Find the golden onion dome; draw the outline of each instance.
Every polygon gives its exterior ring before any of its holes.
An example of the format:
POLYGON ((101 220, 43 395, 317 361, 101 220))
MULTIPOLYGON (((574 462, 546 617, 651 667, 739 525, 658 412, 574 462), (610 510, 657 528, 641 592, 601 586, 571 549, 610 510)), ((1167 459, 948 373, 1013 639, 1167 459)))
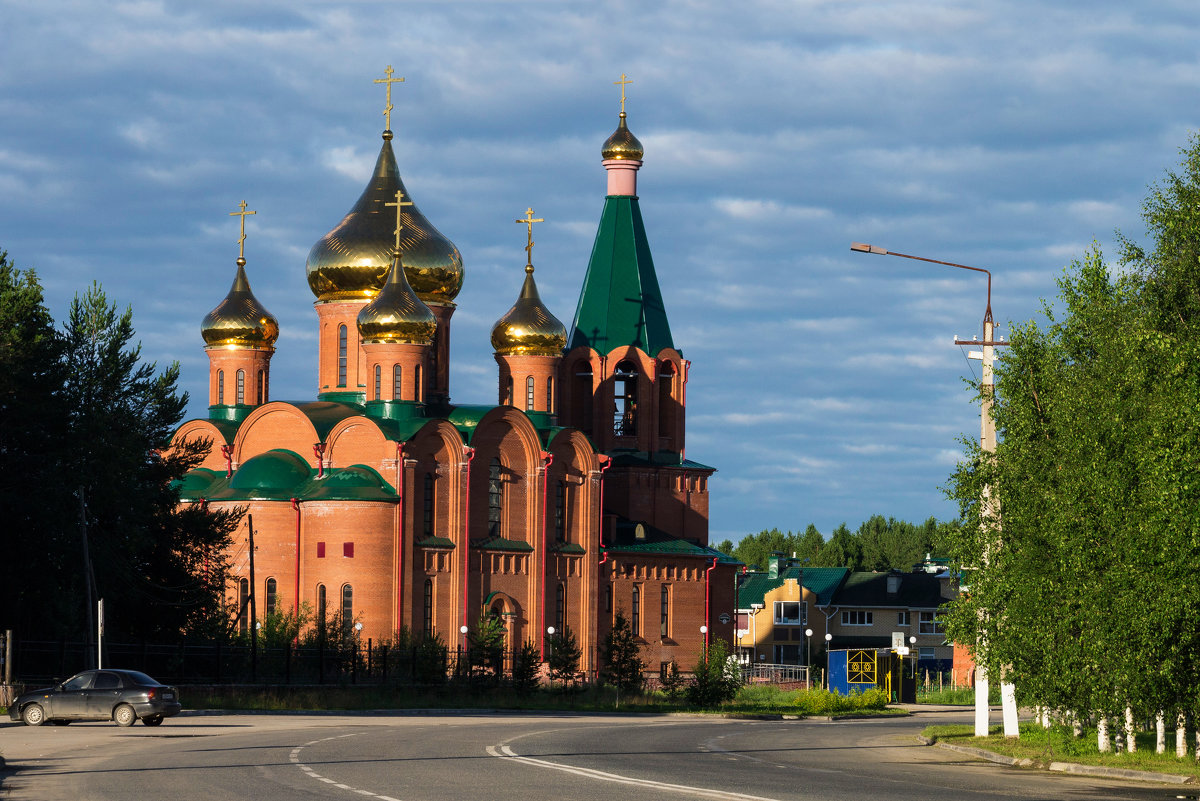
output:
POLYGON ((357 318, 357 326, 363 343, 395 343, 430 344, 433 340, 437 325, 435 317, 426 304, 420 300, 407 281, 401 262, 397 259, 388 271, 387 280, 374 299, 361 309, 357 318))
MULTIPOLYGON (((309 286, 320 301, 372 298, 383 286, 392 263, 394 248, 395 210, 383 204, 396 202, 396 194, 399 190, 407 201, 411 199, 400 177, 390 142, 390 133, 386 133, 372 178, 355 205, 340 223, 312 247, 307 258, 306 271, 309 286)), ((415 205, 404 206, 401 253, 408 284, 424 302, 451 305, 462 286, 463 276, 462 260, 458 249, 429 222, 415 205)))
POLYGON ((602 148, 602 158, 606 160, 613 159, 642 160, 644 153, 644 149, 641 143, 628 128, 626 122, 626 113, 622 110, 619 117, 619 123, 617 129, 605 142, 602 148))
POLYGON ((250 348, 272 348, 279 335, 278 321, 257 299, 252 292, 244 269, 245 259, 240 257, 237 261, 237 271, 231 288, 224 300, 203 319, 200 333, 208 347, 250 348))
POLYGON ((493 327, 491 341, 497 355, 561 356, 567 342, 567 329, 547 308, 541 300, 534 281, 532 264, 526 264, 526 277, 517 301, 510 309, 493 327))

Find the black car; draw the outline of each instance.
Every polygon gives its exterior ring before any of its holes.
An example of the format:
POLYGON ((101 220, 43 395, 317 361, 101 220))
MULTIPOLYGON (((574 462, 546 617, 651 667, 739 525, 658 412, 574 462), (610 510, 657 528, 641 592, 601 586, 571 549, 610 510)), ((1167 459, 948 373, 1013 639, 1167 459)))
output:
POLYGON ((130 670, 101 669, 84 671, 56 686, 26 693, 17 698, 9 707, 9 716, 14 721, 21 721, 30 726, 39 726, 46 722, 64 724, 77 720, 114 720, 118 725, 126 727, 141 719, 146 726, 160 725, 164 719, 178 714, 181 708, 177 689, 163 685, 144 673, 130 670))

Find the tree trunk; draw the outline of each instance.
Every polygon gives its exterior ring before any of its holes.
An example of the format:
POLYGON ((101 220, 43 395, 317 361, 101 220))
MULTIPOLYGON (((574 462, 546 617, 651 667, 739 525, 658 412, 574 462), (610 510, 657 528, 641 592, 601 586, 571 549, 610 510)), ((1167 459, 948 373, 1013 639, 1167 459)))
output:
POLYGON ((1134 715, 1131 707, 1127 706, 1125 710, 1125 715, 1124 728, 1126 749, 1128 753, 1133 753, 1137 751, 1134 724, 1134 715))
POLYGON ((1160 710, 1155 717, 1156 741, 1156 753, 1161 754, 1165 753, 1166 744, 1165 737, 1165 714, 1160 710))
POLYGON ((1179 760, 1185 758, 1187 752, 1186 741, 1186 717, 1182 711, 1177 714, 1175 733, 1176 745, 1176 756, 1179 760))
POLYGON ((1073 736, 1080 739, 1083 735, 1083 729, 1078 712, 1070 712, 1073 736))
POLYGON ((1108 730, 1108 722, 1106 716, 1100 715, 1097 718, 1097 744, 1099 753, 1108 753, 1111 749, 1111 747, 1108 730))

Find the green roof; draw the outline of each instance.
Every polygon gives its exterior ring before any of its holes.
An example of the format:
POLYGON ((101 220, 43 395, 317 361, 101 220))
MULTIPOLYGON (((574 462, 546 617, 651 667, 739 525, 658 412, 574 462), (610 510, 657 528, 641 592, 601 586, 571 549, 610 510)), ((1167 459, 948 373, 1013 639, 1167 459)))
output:
POLYGON ((762 604, 766 595, 784 584, 787 579, 795 579, 816 596, 818 606, 826 606, 830 604, 835 593, 850 573, 849 568, 839 567, 834 568, 824 567, 808 568, 790 567, 780 573, 778 578, 772 579, 765 573, 747 573, 740 580, 737 593, 737 609, 748 609, 755 604, 762 604))
POLYGON ((662 349, 674 346, 642 219, 637 196, 610 196, 606 198, 568 342, 568 349, 585 346, 604 354, 619 346, 633 345, 654 357, 662 349))
POLYGON ((613 466, 624 467, 673 467, 716 472, 717 468, 683 458, 679 453, 672 451, 656 451, 652 453, 641 451, 629 451, 615 450, 608 453, 613 462, 613 466))
POLYGON ((837 595, 838 604, 844 606, 877 607, 896 607, 936 609, 952 599, 942 596, 942 584, 937 575, 923 572, 896 573, 856 572, 850 575, 837 595), (889 595, 887 591, 887 581, 890 575, 899 578, 898 592, 889 595))
POLYGON ((666 540, 652 541, 648 540, 629 543, 618 543, 610 546, 604 550, 616 553, 630 553, 667 554, 679 556, 692 556, 709 560, 716 556, 719 564, 738 565, 743 564, 737 558, 724 553, 718 550, 680 539, 668 539, 666 540))
POLYGON ((586 549, 582 546, 576 543, 565 542, 557 544, 551 549, 559 553, 570 555, 579 555, 586 554, 586 549))
POLYGON ((321 477, 292 451, 277 449, 256 456, 243 463, 230 478, 202 467, 188 472, 178 484, 182 501, 238 501, 255 500, 286 501, 296 498, 302 501, 349 500, 395 503, 398 497, 393 487, 374 469, 363 465, 326 469, 321 477))
POLYGON ((480 550, 510 552, 531 552, 535 549, 526 542, 508 539, 498 536, 494 536, 484 539, 471 541, 471 548, 474 550, 480 550))
POLYGON ((429 536, 416 541, 415 545, 418 547, 432 549, 440 549, 453 550, 455 546, 454 542, 448 538, 435 536, 429 536))

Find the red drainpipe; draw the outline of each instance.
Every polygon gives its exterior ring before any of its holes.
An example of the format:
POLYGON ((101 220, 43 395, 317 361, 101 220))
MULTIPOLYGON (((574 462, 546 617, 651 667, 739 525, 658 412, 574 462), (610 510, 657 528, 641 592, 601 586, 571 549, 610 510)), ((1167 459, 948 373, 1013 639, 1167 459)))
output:
MULTIPOLYGON (((553 453, 542 451, 541 458, 545 461, 543 474, 542 499, 543 538, 542 545, 541 576, 542 595, 541 614, 541 631, 545 631, 546 613, 548 602, 548 593, 546 585, 546 578, 549 544, 547 508, 547 496, 549 473, 549 469, 554 459, 553 453)), ((540 660, 545 661, 545 637, 539 635, 540 649, 540 660)))
POLYGON ((403 545, 405 499, 404 492, 404 480, 403 451, 406 441, 398 441, 397 446, 397 478, 396 482, 398 498, 398 518, 396 526, 397 552, 396 629, 398 632, 402 625, 403 569, 404 543, 403 545))
POLYGON ((292 507, 296 513, 296 525, 295 544, 296 548, 295 569, 295 614, 300 615, 300 577, 301 555, 301 521, 300 502, 298 498, 293 497, 291 500, 292 507))
POLYGON ((604 474, 611 466, 611 458, 603 454, 598 454, 598 459, 602 460, 600 474, 600 502, 598 519, 599 519, 598 531, 599 539, 599 546, 604 553, 604 558, 601 562, 607 561, 608 556, 603 542, 604 534, 603 522, 604 518, 604 474))
POLYGON ((710 587, 711 573, 717 565, 718 561, 718 557, 713 557, 711 566, 706 570, 705 587, 705 641, 706 655, 711 633, 710 622, 710 587))
MULTIPOLYGON (((687 386, 689 378, 691 361, 685 359, 683 362, 683 375, 682 398, 682 405, 684 413, 686 415, 687 391, 687 386)), ((680 456, 681 462, 685 459, 685 446, 681 446, 680 456)))
MULTIPOLYGON (((469 576, 469 535, 470 483, 471 463, 475 455, 475 448, 464 446, 464 454, 467 458, 467 464, 464 507, 463 552, 464 552, 463 571, 462 627, 467 627, 467 612, 469 576)), ((460 634, 464 650, 467 644, 465 634, 460 634)))

